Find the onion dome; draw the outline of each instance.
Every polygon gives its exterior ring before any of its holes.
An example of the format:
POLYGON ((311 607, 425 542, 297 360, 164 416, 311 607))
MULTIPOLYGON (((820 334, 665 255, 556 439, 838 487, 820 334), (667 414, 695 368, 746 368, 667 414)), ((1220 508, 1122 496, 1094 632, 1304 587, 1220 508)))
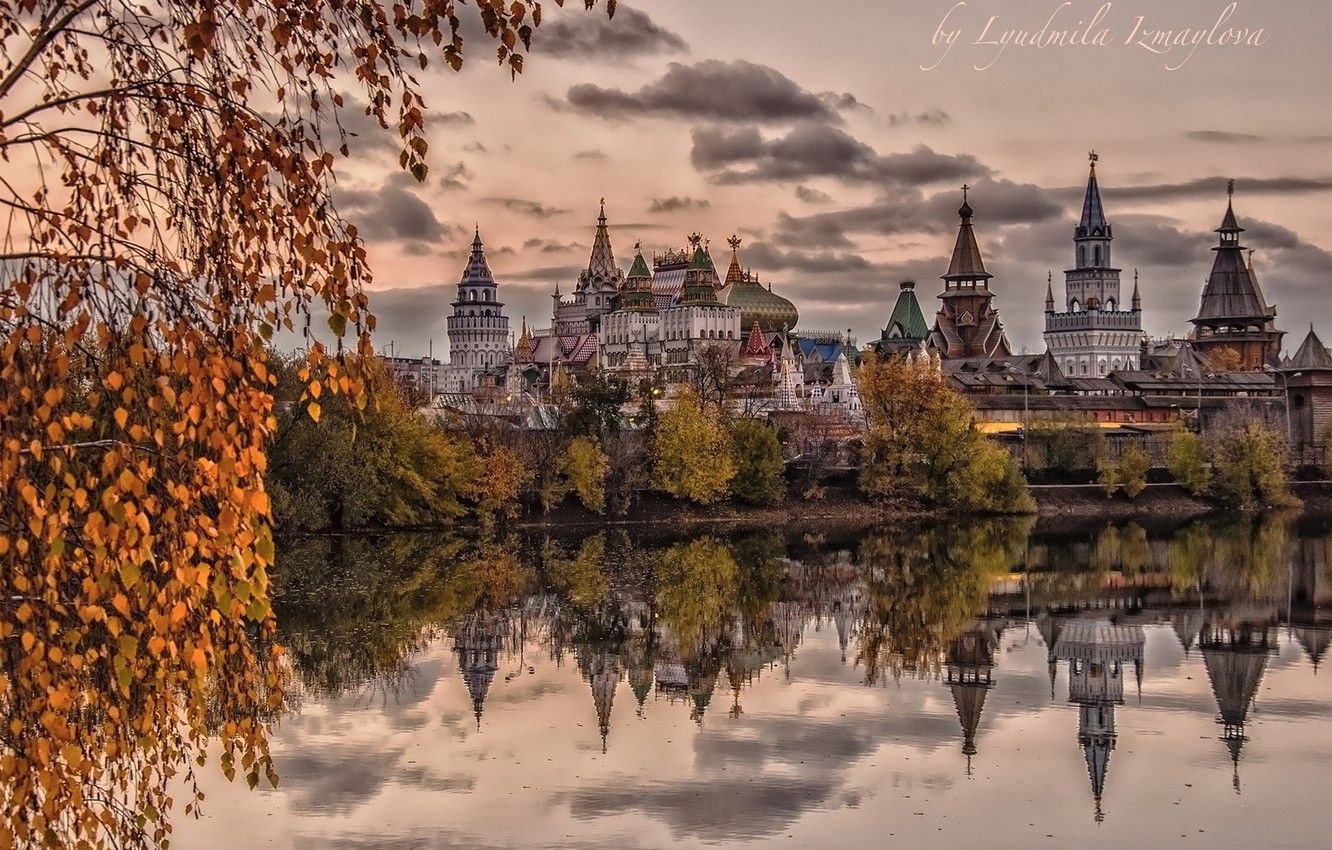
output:
POLYGON ((736 235, 727 240, 733 251, 732 259, 725 286, 717 296, 721 303, 741 309, 741 327, 748 327, 757 323, 766 334, 796 327, 799 317, 798 310, 791 301, 764 287, 754 275, 741 272, 738 260, 738 249, 741 241, 736 235))

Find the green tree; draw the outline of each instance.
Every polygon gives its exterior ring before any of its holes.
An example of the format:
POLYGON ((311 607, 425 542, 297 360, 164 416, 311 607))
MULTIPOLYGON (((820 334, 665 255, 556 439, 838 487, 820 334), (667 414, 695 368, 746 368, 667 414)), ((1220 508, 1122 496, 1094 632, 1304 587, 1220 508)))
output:
POLYGON ((1167 453, 1167 469, 1176 482, 1187 492, 1195 497, 1203 495, 1210 489, 1212 475, 1206 444, 1198 435, 1188 431, 1180 430, 1173 435, 1167 453))
POLYGON ((1042 421, 1034 423, 1029 429, 1028 441, 1032 450, 1043 461, 1037 466, 1046 469, 1075 473, 1099 472, 1108 457, 1108 445, 1102 429, 1093 422, 1078 420, 1065 421, 1042 421))
POLYGON ((1120 470, 1118 465, 1108 459, 1104 459, 1097 464, 1097 482, 1107 497, 1113 496, 1120 486, 1120 470))
POLYGON ((784 466, 781 449, 775 430, 768 424, 752 419, 739 419, 732 423, 730 430, 736 473, 730 487, 733 496, 747 503, 769 505, 780 501, 785 491, 784 466))
POLYGON ((879 362, 869 357, 859 370, 860 394, 868 422, 861 478, 862 489, 872 496, 917 498, 931 505, 976 511, 1027 511, 1034 507, 1014 458, 992 443, 976 428, 972 409, 961 396, 949 388, 941 372, 932 363, 891 357, 879 362))
POLYGON ((1122 487, 1126 495, 1132 500, 1146 488, 1148 474, 1151 467, 1151 458, 1141 447, 1135 444, 1131 444, 1126 447, 1121 455, 1118 465, 1118 476, 1122 487))
POLYGON ((1215 475, 1212 484, 1212 494, 1224 506, 1238 509, 1291 504, 1294 499, 1289 487, 1286 472, 1286 447, 1282 435, 1264 421, 1250 420, 1224 431, 1217 439, 1214 454, 1215 475))
MULTIPOLYGON (((372 360, 361 367, 368 380, 372 400, 362 411, 344 394, 325 399, 319 421, 312 420, 300 407, 292 405, 280 416, 277 437, 270 451, 268 483, 278 526, 289 531, 364 529, 368 527, 419 526, 444 523, 465 512, 460 500, 470 487, 475 465, 469 445, 459 437, 420 417, 400 394, 400 387, 381 362, 372 360)), ((291 368, 280 369, 280 393, 293 377, 291 368)))
POLYGON ((606 505, 605 483, 610 467, 609 460, 594 437, 576 437, 568 446, 563 463, 564 470, 569 486, 585 507, 597 513, 603 513, 606 505))
POLYGON ((654 487, 675 497, 703 504, 715 502, 725 495, 736 472, 729 433, 714 409, 706 410, 695 393, 686 388, 675 400, 670 408, 660 412, 653 438, 653 453, 654 461, 652 481, 654 487))

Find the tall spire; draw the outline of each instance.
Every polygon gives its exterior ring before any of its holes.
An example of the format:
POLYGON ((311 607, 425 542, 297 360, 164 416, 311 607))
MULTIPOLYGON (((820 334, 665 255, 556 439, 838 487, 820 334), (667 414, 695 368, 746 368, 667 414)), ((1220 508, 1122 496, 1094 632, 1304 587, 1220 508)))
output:
POLYGON ((1083 208, 1077 235, 1081 237, 1110 236, 1110 228, 1105 216, 1096 175, 1096 163, 1100 156, 1093 150, 1089 153, 1090 167, 1083 208))
POLYGON ((1138 279, 1139 277, 1137 268, 1134 271, 1134 287, 1131 299, 1131 307, 1133 311, 1141 311, 1141 300, 1139 290, 1138 279))
POLYGON ((1052 272, 1047 271, 1047 293, 1045 303, 1045 310, 1048 314, 1054 312, 1054 298, 1052 288, 1052 272))
POLYGON ((600 209, 593 241, 586 277, 589 282, 603 283, 616 281, 619 276, 609 236, 605 211, 605 197, 600 200, 600 209))
POLYGON ((992 276, 985 269, 982 257, 972 227, 971 219, 974 212, 967 199, 968 186, 964 184, 962 188, 964 197, 958 212, 961 221, 949 268, 943 279, 951 285, 965 281, 980 282, 988 281, 992 276))

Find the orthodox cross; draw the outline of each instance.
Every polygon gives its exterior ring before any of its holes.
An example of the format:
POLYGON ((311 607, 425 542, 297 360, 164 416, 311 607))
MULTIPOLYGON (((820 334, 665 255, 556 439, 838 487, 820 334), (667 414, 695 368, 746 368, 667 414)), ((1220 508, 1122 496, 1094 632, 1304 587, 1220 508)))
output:
POLYGON ((962 188, 964 195, 964 203, 968 202, 967 201, 967 193, 970 187, 966 184, 963 184, 962 188))

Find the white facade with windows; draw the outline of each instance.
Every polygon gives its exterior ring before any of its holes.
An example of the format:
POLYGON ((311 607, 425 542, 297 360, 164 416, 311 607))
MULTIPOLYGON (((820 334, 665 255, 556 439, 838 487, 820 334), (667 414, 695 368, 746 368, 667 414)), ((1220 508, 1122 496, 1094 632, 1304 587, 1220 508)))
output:
POLYGON ((488 266, 478 229, 472 244, 470 258, 458 285, 457 297, 452 303, 453 313, 446 319, 450 351, 450 362, 443 372, 440 390, 446 393, 469 392, 478 387, 482 373, 502 367, 509 359, 509 325, 498 297, 498 286, 488 266))

